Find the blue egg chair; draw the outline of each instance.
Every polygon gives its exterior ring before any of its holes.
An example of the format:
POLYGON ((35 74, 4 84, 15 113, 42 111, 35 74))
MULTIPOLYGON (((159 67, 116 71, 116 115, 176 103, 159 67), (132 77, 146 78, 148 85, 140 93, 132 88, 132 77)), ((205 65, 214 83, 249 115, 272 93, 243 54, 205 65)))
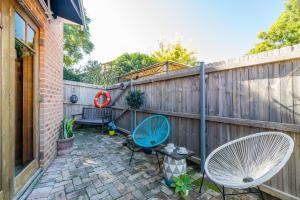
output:
MULTIPOLYGON (((170 125, 169 120, 165 117, 161 115, 154 115, 147 118, 136 127, 132 135, 132 139, 135 145, 142 148, 147 149, 151 149, 156 147, 166 141, 169 136, 170 132, 170 125)), ((131 149, 132 153, 129 164, 130 166, 135 150, 131 149)), ((157 152, 156 151, 156 155, 159 165, 159 160, 157 152)))

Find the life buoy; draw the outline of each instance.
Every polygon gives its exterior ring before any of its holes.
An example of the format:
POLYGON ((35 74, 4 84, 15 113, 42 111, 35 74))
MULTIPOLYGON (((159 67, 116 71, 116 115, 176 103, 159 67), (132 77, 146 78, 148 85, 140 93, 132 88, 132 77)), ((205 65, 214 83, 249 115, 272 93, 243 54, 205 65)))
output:
POLYGON ((104 108, 109 105, 111 98, 110 94, 106 91, 104 91, 100 90, 95 96, 94 99, 94 103, 97 108, 104 108), (99 104, 98 100, 101 95, 105 95, 106 99, 104 103, 103 104, 99 104))

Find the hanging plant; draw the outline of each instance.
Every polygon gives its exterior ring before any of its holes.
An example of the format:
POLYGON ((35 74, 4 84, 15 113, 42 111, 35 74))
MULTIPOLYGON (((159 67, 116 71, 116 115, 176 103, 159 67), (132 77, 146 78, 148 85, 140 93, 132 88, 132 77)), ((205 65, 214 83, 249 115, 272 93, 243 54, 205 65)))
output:
POLYGON ((125 98, 127 104, 131 109, 135 109, 135 110, 139 109, 143 106, 144 102, 144 92, 143 92, 139 90, 134 90, 136 91, 129 91, 128 95, 125 98))

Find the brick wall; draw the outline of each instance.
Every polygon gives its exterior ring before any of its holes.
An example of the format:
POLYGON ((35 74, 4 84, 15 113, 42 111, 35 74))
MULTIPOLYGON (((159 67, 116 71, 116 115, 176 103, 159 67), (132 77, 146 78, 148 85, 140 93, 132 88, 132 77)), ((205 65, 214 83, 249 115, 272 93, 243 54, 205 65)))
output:
POLYGON ((57 19, 48 21, 44 11, 37 0, 24 0, 25 4, 36 19, 41 23, 40 32, 40 38, 42 42, 40 46, 39 57, 40 66, 39 67, 39 87, 41 98, 39 118, 39 155, 41 167, 47 167, 56 156, 56 141, 59 135, 61 128, 61 123, 63 119, 63 23, 62 19, 57 19))

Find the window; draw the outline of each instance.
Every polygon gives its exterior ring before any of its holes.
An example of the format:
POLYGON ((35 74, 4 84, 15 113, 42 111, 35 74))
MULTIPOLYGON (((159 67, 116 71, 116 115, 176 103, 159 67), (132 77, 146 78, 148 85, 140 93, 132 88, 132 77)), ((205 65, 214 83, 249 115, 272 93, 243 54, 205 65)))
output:
POLYGON ((35 33, 33 29, 28 25, 27 28, 27 40, 26 42, 29 47, 34 48, 34 37, 35 33))
POLYGON ((23 18, 16 12, 15 15, 15 34, 16 38, 17 38, 22 41, 25 41, 25 22, 23 18))

